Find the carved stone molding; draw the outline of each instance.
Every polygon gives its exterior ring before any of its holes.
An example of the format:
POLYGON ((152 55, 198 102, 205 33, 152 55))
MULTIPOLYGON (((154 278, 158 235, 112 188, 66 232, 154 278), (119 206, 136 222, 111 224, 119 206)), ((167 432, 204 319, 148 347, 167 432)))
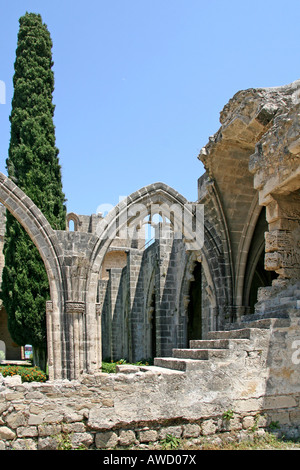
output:
POLYGON ((75 301, 66 301, 65 304, 65 312, 69 314, 78 313, 79 313, 83 314, 85 311, 85 302, 75 301))
POLYGON ((52 301, 46 301, 46 312, 51 313, 53 312, 53 305, 52 301))
POLYGON ((96 303, 96 315, 97 315, 101 316, 102 312, 102 307, 103 307, 102 303, 96 303))

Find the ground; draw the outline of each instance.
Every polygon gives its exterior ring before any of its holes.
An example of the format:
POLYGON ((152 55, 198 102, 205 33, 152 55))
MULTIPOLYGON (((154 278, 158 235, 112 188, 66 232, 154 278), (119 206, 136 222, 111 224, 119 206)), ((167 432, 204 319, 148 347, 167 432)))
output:
POLYGON ((258 433, 241 433, 239 437, 230 433, 217 434, 215 435, 193 439, 178 439, 170 436, 170 437, 159 443, 145 444, 141 444, 138 446, 131 446, 130 450, 165 450, 176 451, 185 450, 189 451, 212 450, 216 451, 221 450, 291 450, 300 450, 300 440, 286 440, 277 436, 276 433, 270 433, 262 431, 258 433))

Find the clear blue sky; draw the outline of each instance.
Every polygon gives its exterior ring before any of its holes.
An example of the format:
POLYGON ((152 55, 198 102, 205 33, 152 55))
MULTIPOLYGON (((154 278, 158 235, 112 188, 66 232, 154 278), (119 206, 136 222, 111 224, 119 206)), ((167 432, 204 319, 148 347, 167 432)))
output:
POLYGON ((197 158, 199 151, 219 128, 219 114, 223 107, 238 90, 254 87, 268 87, 284 85, 300 78, 299 62, 300 44, 300 0, 238 0, 87 0, 83 2, 75 0, 0 0, 0 80, 6 84, 6 104, 0 104, 0 171, 6 173, 5 165, 10 137, 9 119, 13 90, 12 83, 19 19, 26 11, 40 13, 52 36, 55 83, 54 93, 56 137, 68 210, 83 214, 95 213, 99 204, 117 204, 120 196, 125 196, 145 185, 161 181, 173 187, 190 200, 197 200, 197 180, 204 168, 197 158))

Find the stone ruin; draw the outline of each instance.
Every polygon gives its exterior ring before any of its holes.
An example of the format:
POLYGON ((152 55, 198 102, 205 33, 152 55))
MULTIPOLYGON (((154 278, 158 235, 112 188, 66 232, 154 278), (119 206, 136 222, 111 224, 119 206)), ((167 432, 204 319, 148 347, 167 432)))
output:
POLYGON ((208 427, 214 431, 220 428, 221 417, 225 410, 234 409, 237 429, 241 429, 258 417, 266 416, 264 424, 273 420, 299 435, 300 425, 300 316, 300 80, 286 86, 246 90, 236 93, 220 113, 221 128, 213 135, 198 157, 204 164, 205 172, 198 180, 198 200, 191 202, 164 183, 156 183, 140 189, 123 200, 104 217, 100 214, 89 216, 68 214, 66 231, 55 231, 32 201, 7 177, 0 175, 0 201, 22 224, 38 248, 48 273, 51 297, 46 307, 50 382, 39 386, 32 406, 30 387, 16 385, 23 402, 22 426, 13 419, 18 411, 8 414, 8 406, 15 406, 14 397, 0 390, 0 441, 1 437, 1 419, 11 442, 32 433, 34 447, 44 437, 38 426, 53 423, 61 428, 67 422, 85 423, 84 432, 89 435, 90 445, 109 440, 109 436, 120 442, 121 430, 130 428, 136 440, 146 428, 159 433, 152 423, 170 425, 176 421, 183 434, 187 424, 198 426, 199 435, 208 427), (154 366, 120 366, 118 374, 111 376, 101 373, 102 359, 121 359, 135 362, 154 357, 154 366), (42 405, 53 411, 53 396, 60 404, 55 417, 50 419, 42 405), (152 238, 144 235, 150 226, 152 238), (75 225, 73 231, 68 227, 71 219, 75 225), (65 399, 68 386, 73 392, 65 399))

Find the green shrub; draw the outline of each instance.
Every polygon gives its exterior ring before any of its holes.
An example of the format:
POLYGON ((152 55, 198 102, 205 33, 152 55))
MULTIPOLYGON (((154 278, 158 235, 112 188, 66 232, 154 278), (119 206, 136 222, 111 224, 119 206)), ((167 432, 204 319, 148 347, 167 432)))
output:
POLYGON ((127 360, 125 359, 120 359, 116 361, 110 361, 109 359, 105 359, 102 363, 102 372, 109 373, 115 373, 116 371, 116 365, 122 364, 143 365, 148 365, 146 366, 153 364, 153 363, 152 359, 143 359, 140 361, 133 363, 127 362, 127 360))
POLYGON ((181 442, 181 440, 175 436, 171 434, 167 434, 165 438, 161 441, 162 447, 164 450, 168 450, 171 449, 175 450, 180 446, 181 442))
POLYGON ((17 366, 11 365, 5 366, 0 366, 0 372, 4 377, 17 375, 21 375, 22 382, 43 382, 47 381, 47 377, 46 373, 41 370, 36 366, 32 367, 17 366))

